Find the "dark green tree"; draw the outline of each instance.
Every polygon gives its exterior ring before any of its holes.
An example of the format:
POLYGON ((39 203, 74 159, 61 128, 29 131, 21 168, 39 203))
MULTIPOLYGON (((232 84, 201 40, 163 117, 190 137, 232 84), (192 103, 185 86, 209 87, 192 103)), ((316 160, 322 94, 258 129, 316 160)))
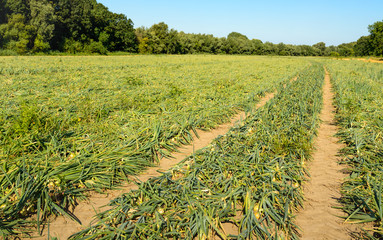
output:
POLYGON ((21 14, 15 14, 10 17, 8 23, 0 26, 0 33, 3 37, 2 41, 2 46, 7 49, 14 50, 20 54, 27 53, 29 49, 32 49, 34 41, 36 34, 36 29, 34 26, 26 24, 25 17, 21 14))
POLYGON ((289 55, 289 54, 287 50, 287 46, 283 43, 279 43, 277 46, 277 50, 278 48, 277 53, 278 55, 285 56, 289 55))
POLYGON ((339 45, 338 48, 338 53, 341 55, 339 56, 344 56, 348 57, 356 55, 355 54, 354 50, 355 42, 351 43, 344 43, 339 45))
POLYGON ((7 23, 7 19, 8 9, 6 7, 6 0, 0 0, 0 25, 6 23, 7 23))
POLYGON ((252 50, 251 51, 252 44, 250 40, 244 35, 240 33, 236 32, 232 32, 227 36, 227 40, 225 46, 226 53, 231 54, 251 54, 252 50))
POLYGON ((91 39, 97 38, 94 33, 93 28, 92 17, 91 13, 93 8, 96 4, 96 0, 55 0, 54 6, 56 18, 56 23, 54 33, 53 43, 51 44, 54 49, 64 50, 73 48, 69 44, 73 44, 77 46, 84 44, 89 43, 91 39))
POLYGON ((150 35, 148 29, 144 27, 140 27, 135 30, 135 34, 138 42, 138 52, 140 53, 147 54, 152 53, 151 50, 152 49, 150 45, 149 47, 149 41, 150 35))
POLYGON ((355 55, 358 56, 368 56, 372 54, 373 54, 373 49, 371 43, 371 37, 369 36, 363 36, 359 38, 354 47, 355 55))
POLYGON ((272 43, 267 41, 268 42, 265 42, 263 46, 264 52, 263 50, 264 54, 265 55, 276 55, 278 51, 278 49, 276 45, 272 43))
POLYGON ((39 37, 43 42, 48 43, 53 37, 53 35, 55 27, 56 18, 55 16, 54 9, 51 3, 46 0, 31 0, 30 4, 31 16, 30 24, 34 26, 37 30, 37 34, 41 37, 39 37))
POLYGON ((160 22, 160 23, 152 25, 148 30, 148 40, 147 44, 149 45, 150 52, 157 54, 168 54, 177 53, 177 51, 180 51, 180 45, 178 37, 178 32, 172 29, 170 31, 168 25, 163 22, 160 22))
POLYGON ((29 0, 5 0, 5 3, 6 15, 9 16, 17 14, 24 16, 24 19, 27 23, 30 19, 30 15, 29 0))
POLYGON ((315 44, 311 47, 318 49, 319 50, 319 54, 320 56, 324 56, 325 54, 326 46, 324 42, 320 42, 315 44))
POLYGON ((251 41, 252 47, 251 46, 252 50, 252 54, 261 55, 265 52, 264 51, 263 42, 260 40, 256 39, 252 39, 251 41))
POLYGON ((368 27, 370 34, 371 46, 373 50, 373 54, 377 56, 383 56, 383 21, 378 21, 368 27))
POLYGON ((107 34, 109 42, 107 45, 109 46, 109 50, 114 51, 121 51, 136 52, 138 47, 138 43, 133 24, 132 20, 127 18, 124 14, 114 14, 114 12, 108 20, 109 25, 105 29, 104 33, 107 34))
POLYGON ((163 53, 167 53, 167 49, 166 45, 168 40, 168 34, 169 32, 168 25, 163 22, 160 22, 160 23, 152 25, 149 30, 149 37, 150 35, 149 41, 151 48, 151 52, 154 53, 158 54, 163 53))
POLYGON ((111 37, 111 33, 107 31, 109 30, 106 28, 108 27, 110 22, 109 21, 112 17, 112 13, 102 4, 98 3, 93 6, 93 8, 91 12, 93 35, 94 35, 92 40, 100 42, 105 48, 110 49, 112 48, 110 41, 111 37))

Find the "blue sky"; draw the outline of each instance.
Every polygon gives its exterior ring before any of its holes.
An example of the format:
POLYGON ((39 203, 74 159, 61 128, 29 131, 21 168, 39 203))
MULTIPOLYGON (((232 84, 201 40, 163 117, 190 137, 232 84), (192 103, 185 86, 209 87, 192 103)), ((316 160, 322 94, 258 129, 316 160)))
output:
POLYGON ((356 41, 360 36, 368 35, 368 25, 372 24, 377 21, 383 21, 383 0, 323 0, 319 1, 301 0, 265 0, 261 1, 239 0, 196 0, 192 1, 174 0, 140 0, 133 1, 127 0, 97 0, 112 11, 118 13, 122 13, 133 20, 135 27, 145 26, 149 27, 155 23, 164 22, 171 28, 189 33, 201 33, 212 34, 217 37, 224 37, 233 31, 245 34, 250 40, 254 38, 275 43, 283 42, 287 44, 306 44, 311 45, 321 41, 329 45, 335 45, 356 41))

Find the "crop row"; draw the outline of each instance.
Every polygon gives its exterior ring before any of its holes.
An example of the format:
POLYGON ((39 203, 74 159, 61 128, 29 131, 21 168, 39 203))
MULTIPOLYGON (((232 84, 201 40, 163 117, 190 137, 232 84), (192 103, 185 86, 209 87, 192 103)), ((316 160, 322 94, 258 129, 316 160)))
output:
POLYGON ((197 129, 209 129, 229 120, 231 116, 240 110, 251 111, 252 107, 265 92, 272 91, 279 84, 288 80, 308 64, 306 60, 275 58, 199 56, 173 57, 157 56, 134 56, 130 57, 84 57, 80 58, 22 57, 0 59, 0 160, 0 235, 14 234, 19 226, 25 230, 26 218, 34 214, 38 227, 50 214, 62 214, 76 220, 75 216, 68 214, 67 209, 86 197, 86 191, 110 188, 136 174, 162 157, 166 156, 178 146, 192 141, 190 131, 197 129))
POLYGON ((332 75, 334 88, 336 93, 336 101, 337 112, 336 116, 338 123, 341 128, 338 134, 347 145, 343 150, 343 163, 348 165, 350 169, 350 174, 342 189, 342 208, 348 215, 345 222, 354 223, 372 223, 365 233, 363 237, 372 238, 376 237, 383 238, 383 203, 382 199, 383 189, 383 138, 382 134, 383 130, 383 97, 382 93, 383 89, 383 72, 381 64, 367 63, 358 61, 342 62, 330 61, 327 64, 332 75))
POLYGON ((232 129, 226 135, 218 137, 210 146, 192 155, 174 168, 160 176, 138 184, 140 189, 129 192, 112 201, 110 210, 99 214, 95 225, 72 236, 72 239, 211 239, 215 237, 223 239, 231 238, 236 239, 298 239, 299 235, 294 220, 295 211, 302 205, 303 198, 301 184, 306 179, 305 164, 309 159, 319 121, 319 115, 322 105, 322 87, 324 74, 323 65, 314 63, 300 73, 296 81, 279 86, 277 95, 262 108, 248 116, 245 121, 232 129))

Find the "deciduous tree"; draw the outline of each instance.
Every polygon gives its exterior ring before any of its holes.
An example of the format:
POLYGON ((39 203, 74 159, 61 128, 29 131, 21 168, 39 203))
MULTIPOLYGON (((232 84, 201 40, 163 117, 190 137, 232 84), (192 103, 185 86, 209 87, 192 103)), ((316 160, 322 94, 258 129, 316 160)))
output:
POLYGON ((371 44, 372 49, 373 47, 373 53, 377 56, 383 56, 383 21, 378 21, 380 22, 376 22, 368 27, 370 34, 371 44))
POLYGON ((51 3, 46 0, 31 0, 30 4, 31 16, 30 24, 34 26, 37 30, 37 33, 40 37, 40 41, 47 43, 53 38, 53 33, 54 33, 56 17, 55 16, 54 9, 51 3))

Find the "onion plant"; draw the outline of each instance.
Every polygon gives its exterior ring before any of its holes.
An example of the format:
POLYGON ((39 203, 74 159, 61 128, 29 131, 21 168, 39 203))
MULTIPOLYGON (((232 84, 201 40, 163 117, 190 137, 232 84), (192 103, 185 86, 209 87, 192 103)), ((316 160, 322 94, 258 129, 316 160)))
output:
POLYGON ((383 109, 382 111, 383 97, 382 93, 383 87, 383 74, 382 65, 377 63, 367 63, 359 61, 342 62, 336 61, 327 61, 326 64, 331 72, 333 84, 336 95, 336 101, 337 112, 336 117, 340 128, 338 135, 346 145, 343 151, 343 158, 342 163, 347 164, 350 170, 350 174, 342 189, 342 208, 348 215, 344 221, 348 223, 373 223, 373 227, 367 227, 363 237, 374 239, 379 239, 383 238, 383 204, 382 200, 383 162, 383 140, 382 136, 383 126, 383 109))
POLYGON ((305 164, 310 158, 319 121, 319 114, 322 107, 322 87, 324 76, 324 70, 321 64, 313 62, 311 66, 300 72, 296 81, 281 83, 278 87, 278 94, 262 108, 250 114, 243 123, 236 126, 225 135, 219 137, 208 147, 197 152, 167 172, 146 182, 138 183, 139 188, 117 198, 111 202, 112 209, 98 214, 93 226, 72 236, 71 239, 230 239, 299 239, 299 230, 294 223, 295 212, 303 204, 303 198, 301 184, 306 178, 305 164), (228 232, 228 226, 234 228, 236 232, 228 232))
POLYGON ((130 56, 118 57, 14 57, 0 58, 0 234, 6 236, 25 230, 32 224, 38 229, 52 215, 64 215, 73 220, 79 220, 68 211, 80 200, 86 198, 88 191, 102 191, 106 189, 112 189, 148 167, 156 164, 160 158, 168 156, 182 144, 190 143, 192 137, 191 132, 200 129, 208 130, 228 121, 239 110, 250 111, 261 96, 274 90, 279 83, 287 81, 309 63, 303 59, 258 57, 220 56, 130 56))

